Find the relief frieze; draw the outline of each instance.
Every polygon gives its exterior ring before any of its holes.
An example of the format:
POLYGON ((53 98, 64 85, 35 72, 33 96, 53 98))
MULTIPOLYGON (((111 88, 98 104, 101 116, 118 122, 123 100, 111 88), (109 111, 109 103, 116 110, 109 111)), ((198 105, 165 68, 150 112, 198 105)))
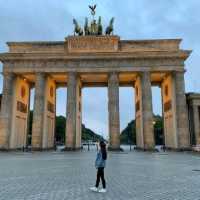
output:
POLYGON ((84 53, 93 52, 113 52, 118 51, 118 49, 119 37, 115 36, 98 36, 94 37, 88 36, 81 36, 79 37, 68 37, 67 40, 67 51, 71 53, 72 52, 86 52, 84 53))

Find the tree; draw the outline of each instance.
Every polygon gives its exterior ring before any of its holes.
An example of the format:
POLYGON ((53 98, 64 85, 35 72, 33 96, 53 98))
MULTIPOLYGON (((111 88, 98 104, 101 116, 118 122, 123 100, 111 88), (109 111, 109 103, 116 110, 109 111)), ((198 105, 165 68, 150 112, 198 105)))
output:
POLYGON ((158 145, 162 145, 164 144, 164 140, 163 127, 164 129, 163 122, 163 118, 161 116, 157 115, 155 115, 154 118, 154 132, 155 144, 158 145))
POLYGON ((58 141, 64 144, 65 142, 65 136, 66 122, 66 118, 63 116, 56 116, 56 122, 55 135, 56 141, 58 141))
POLYGON ((85 141, 89 140, 96 141, 104 140, 104 138, 100 135, 87 128, 86 128, 84 124, 82 124, 82 140, 85 141))
MULTIPOLYGON (((136 144, 136 125, 135 120, 132 120, 132 121, 128 123, 127 127, 121 132, 120 136, 120 140, 121 144, 136 144)), ((158 145, 163 145, 164 141, 163 128, 163 119, 162 117, 158 115, 154 115, 154 132, 155 144, 158 145)))
POLYGON ((120 136, 120 140, 122 144, 136 144, 136 129, 135 120, 132 120, 132 121, 128 123, 127 127, 121 132, 120 136))
MULTIPOLYGON (((66 121, 66 117, 62 116, 56 116, 55 129, 55 138, 57 142, 64 144, 65 142, 65 137, 66 121)), ((84 141, 90 140, 95 141, 104 140, 104 139, 101 135, 97 134, 91 130, 87 128, 86 128, 84 124, 82 124, 82 140, 86 140, 84 141)), ((33 117, 33 112, 31 109, 29 117, 29 127, 28 131, 29 139, 28 144, 31 144, 32 129, 33 117)))
POLYGON ((28 131, 28 142, 27 140, 28 145, 31 145, 31 140, 32 136, 31 138, 32 134, 32 129, 33 115, 33 110, 30 110, 29 114, 29 118, 28 131))

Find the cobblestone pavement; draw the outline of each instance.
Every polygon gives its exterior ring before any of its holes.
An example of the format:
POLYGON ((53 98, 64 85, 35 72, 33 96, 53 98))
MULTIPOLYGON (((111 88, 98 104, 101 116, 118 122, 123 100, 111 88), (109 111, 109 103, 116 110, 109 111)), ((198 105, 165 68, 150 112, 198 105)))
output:
POLYGON ((192 153, 172 153, 174 152, 160 153, 137 152, 109 153, 106 171, 107 188, 108 192, 104 194, 91 192, 88 188, 94 185, 96 173, 94 166, 94 161, 96 153, 94 150, 89 152, 85 151, 81 152, 68 152, 16 153, 0 153, 0 200, 20 200, 24 199, 29 200, 100 200, 150 200, 200 200, 200 156, 192 153))

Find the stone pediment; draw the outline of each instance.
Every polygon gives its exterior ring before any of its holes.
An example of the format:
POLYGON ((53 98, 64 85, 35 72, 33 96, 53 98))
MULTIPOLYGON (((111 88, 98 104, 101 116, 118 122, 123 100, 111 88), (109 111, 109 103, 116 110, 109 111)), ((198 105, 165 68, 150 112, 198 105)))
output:
POLYGON ((119 43, 120 39, 118 36, 70 36, 66 38, 65 48, 68 53, 80 53, 99 52, 117 52, 118 50, 119 43))

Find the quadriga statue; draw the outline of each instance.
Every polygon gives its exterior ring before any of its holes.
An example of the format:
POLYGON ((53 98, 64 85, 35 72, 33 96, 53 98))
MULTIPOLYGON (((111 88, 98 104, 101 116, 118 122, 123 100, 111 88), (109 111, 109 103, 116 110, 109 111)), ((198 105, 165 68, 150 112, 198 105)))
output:
MULTIPOLYGON (((75 27, 74 28, 74 35, 82 36, 83 34, 87 36, 88 35, 103 35, 103 28, 101 20, 101 16, 99 16, 98 21, 98 23, 95 19, 95 15, 96 13, 95 8, 96 10, 96 5, 92 6, 89 6, 89 7, 91 11, 92 18, 93 18, 89 26, 88 19, 86 16, 85 20, 85 24, 83 29, 81 28, 76 20, 77 19, 73 19, 73 23, 75 27)), ((109 26, 106 28, 105 33, 107 35, 113 35, 114 28, 113 27, 114 19, 113 17, 110 21, 109 26)))

